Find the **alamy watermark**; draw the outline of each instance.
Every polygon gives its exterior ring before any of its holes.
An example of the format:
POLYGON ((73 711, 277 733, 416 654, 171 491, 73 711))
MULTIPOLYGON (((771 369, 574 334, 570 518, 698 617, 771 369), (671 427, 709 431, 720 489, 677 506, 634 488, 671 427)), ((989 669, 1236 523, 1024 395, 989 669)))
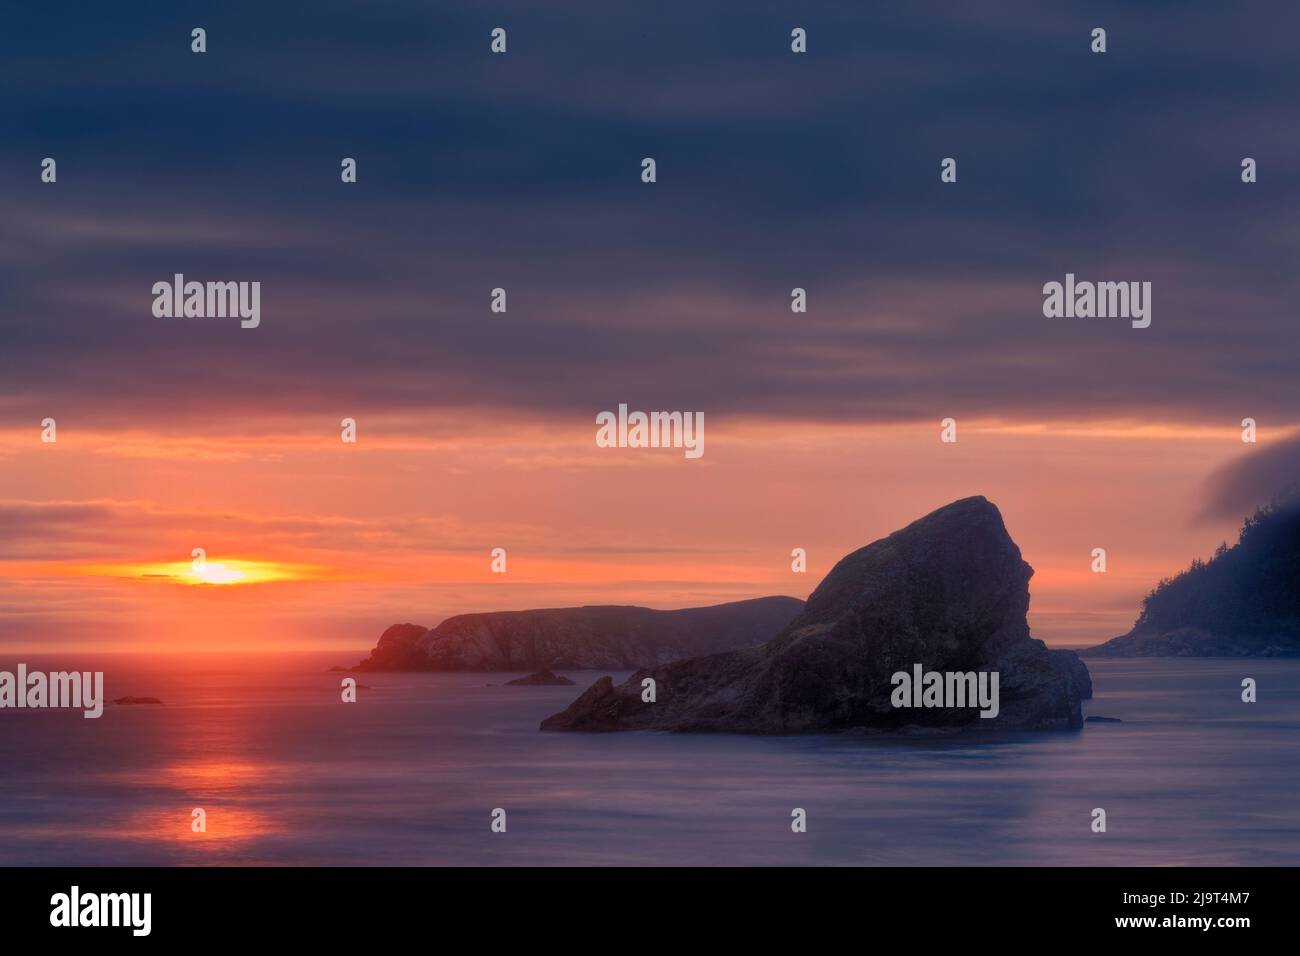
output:
POLYGON ((1074 273, 1066 273, 1065 282, 1049 281, 1041 288, 1044 296, 1043 315, 1049 318, 1092 318, 1129 318, 1133 328, 1148 328, 1151 323, 1151 281, 1109 282, 1076 281, 1074 273))
POLYGON ((617 413, 605 410, 597 414, 596 421, 599 427, 596 436, 597 447, 658 448, 662 447, 683 448, 685 459, 698 459, 704 454, 704 416, 702 412, 628 412, 627 404, 619 404, 617 413))
POLYGON ((911 674, 904 671, 895 672, 891 677, 892 686, 891 703, 894 708, 980 708, 980 718, 996 718, 999 712, 999 671, 942 672, 934 671, 925 672, 922 664, 915 663, 911 674))
POLYGON ((0 671, 0 709, 12 708, 49 709, 82 709, 86 719, 99 718, 103 712, 103 672, 29 672, 25 663, 18 663, 16 672, 0 671))
POLYGON ((186 281, 183 274, 177 272, 170 283, 164 279, 153 284, 152 292, 155 297, 152 308, 153 316, 161 318, 211 318, 240 317, 242 328, 257 328, 260 323, 260 281, 244 281, 210 282, 186 281))
POLYGON ((133 935, 139 937, 148 936, 151 931, 151 893, 82 893, 78 885, 73 885, 68 893, 55 893, 50 900, 51 907, 50 924, 54 927, 130 927, 133 935))

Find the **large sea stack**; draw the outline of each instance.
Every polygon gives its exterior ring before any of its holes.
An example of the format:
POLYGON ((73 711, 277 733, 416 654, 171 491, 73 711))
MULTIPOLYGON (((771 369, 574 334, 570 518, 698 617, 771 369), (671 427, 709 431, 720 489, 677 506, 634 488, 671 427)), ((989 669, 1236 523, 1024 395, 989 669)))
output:
POLYGON ((644 669, 619 686, 604 676, 564 711, 542 721, 542 730, 655 730, 778 734, 851 731, 1069 729, 1082 727, 1081 700, 1091 695, 1086 666, 1069 651, 1051 651, 1030 636, 1027 620, 1031 569, 1008 534, 998 509, 982 496, 959 500, 842 559, 814 591, 801 614, 777 637, 760 646, 644 669), (926 671, 999 673, 1000 710, 996 718, 981 718, 976 708, 896 708, 891 704, 892 674, 911 671, 919 663, 926 671), (643 702, 643 679, 655 680, 656 701, 643 702))

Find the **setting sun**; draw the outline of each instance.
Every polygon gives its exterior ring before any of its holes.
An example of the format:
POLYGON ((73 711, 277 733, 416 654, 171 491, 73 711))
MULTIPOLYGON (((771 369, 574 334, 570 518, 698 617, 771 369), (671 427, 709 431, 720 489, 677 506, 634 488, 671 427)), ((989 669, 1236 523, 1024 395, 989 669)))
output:
POLYGON ((231 584, 245 582, 246 576, 244 572, 220 562, 196 564, 189 573, 201 583, 214 584, 231 584))
POLYGON ((182 561, 159 563, 123 563, 65 566, 63 573, 100 577, 127 578, 195 586, 216 585, 257 584, 279 582, 321 580, 331 576, 328 568, 318 565, 237 559, 230 558, 217 561, 182 561))

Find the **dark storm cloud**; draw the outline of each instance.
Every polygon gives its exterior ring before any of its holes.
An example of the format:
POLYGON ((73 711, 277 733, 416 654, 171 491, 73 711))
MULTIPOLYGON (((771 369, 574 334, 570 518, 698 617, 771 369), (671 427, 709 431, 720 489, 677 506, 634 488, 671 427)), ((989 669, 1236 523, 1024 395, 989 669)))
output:
POLYGON ((1300 63, 1292 48, 1300 14, 1279 4, 996 4, 977 11, 946 4, 501 3, 489 10, 448 3, 320 3, 300 7, 255 3, 133 5, 130 16, 98 5, 23 6, 0 40, 0 107, 7 118, 0 150, 0 412, 10 423, 57 411, 110 425, 124 415, 212 421, 275 414, 499 406, 584 415, 621 401, 732 414, 845 419, 931 418, 941 414, 1238 420, 1245 414, 1291 421, 1299 404, 1293 362, 1300 63), (1154 324, 1141 332, 1118 320, 1045 320, 1040 287, 1070 271, 1089 279, 1153 281, 1154 324), (260 280, 263 324, 152 318, 150 285, 179 271, 194 279, 260 280), (810 54, 788 53, 791 26, 809 29, 810 54), (510 53, 488 54, 489 29, 508 28, 510 53), (338 182, 340 157, 359 159, 360 183, 338 182), (488 290, 508 288, 508 315, 488 313, 488 290), (941 157, 958 157, 959 184, 939 184, 941 157), (1091 27, 1108 28, 1110 53, 1088 53, 1091 27), (1260 160, 1260 183, 1239 183, 1243 155, 1260 160), (189 29, 207 27, 210 53, 189 53, 189 29), (809 289, 810 313, 789 313, 791 287, 809 289), (58 158, 59 184, 38 183, 38 162, 58 158), (659 183, 639 183, 640 158, 658 158, 659 183))
POLYGON ((1213 474, 1208 481, 1206 500, 1201 516, 1202 520, 1239 519, 1252 514, 1257 507, 1300 493, 1300 434, 1271 445, 1243 446, 1243 457, 1213 474))

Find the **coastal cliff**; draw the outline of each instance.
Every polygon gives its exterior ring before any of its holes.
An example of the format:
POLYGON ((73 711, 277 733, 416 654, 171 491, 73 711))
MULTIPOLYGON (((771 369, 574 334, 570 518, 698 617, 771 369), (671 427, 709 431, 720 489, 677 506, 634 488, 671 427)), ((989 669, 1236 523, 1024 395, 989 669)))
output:
POLYGON ((354 669, 362 671, 520 671, 601 669, 631 670, 699 655, 756 645, 778 633, 803 609, 803 602, 793 597, 767 597, 706 607, 671 610, 616 605, 465 614, 452 617, 431 630, 412 624, 393 625, 384 632, 370 656, 354 669))

